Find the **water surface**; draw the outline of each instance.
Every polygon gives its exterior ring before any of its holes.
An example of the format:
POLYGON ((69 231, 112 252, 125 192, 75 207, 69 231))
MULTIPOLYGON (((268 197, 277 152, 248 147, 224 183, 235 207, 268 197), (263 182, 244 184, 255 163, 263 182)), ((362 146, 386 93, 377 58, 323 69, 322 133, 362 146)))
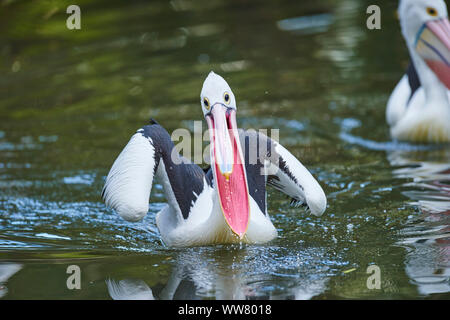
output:
POLYGON ((165 299, 335 299, 450 298, 450 215, 450 149, 446 146, 436 148, 391 142, 384 115, 387 98, 408 64, 407 52, 400 34, 393 1, 377 1, 382 10, 382 30, 367 31, 365 10, 373 2, 357 0, 329 1, 170 1, 78 1, 82 11, 82 30, 72 32, 65 27, 67 1, 2 1, 0 15, 0 299, 104 299, 130 297, 165 299), (127 223, 101 202, 100 193, 110 166, 132 134, 152 117, 171 132, 177 128, 193 129, 193 121, 202 119, 199 97, 202 82, 211 69, 225 77, 237 97, 239 125, 244 128, 280 128, 280 142, 301 160, 319 180, 328 197, 328 209, 322 217, 311 216, 301 208, 290 207, 284 195, 269 190, 269 213, 279 233, 278 239, 264 245, 223 246, 170 249, 161 244, 154 216, 165 204, 160 183, 153 188, 149 213, 141 223, 127 223), (71 264, 81 267, 81 290, 67 290, 67 269, 71 264), (367 289, 368 266, 377 265, 381 272, 381 289, 367 289))

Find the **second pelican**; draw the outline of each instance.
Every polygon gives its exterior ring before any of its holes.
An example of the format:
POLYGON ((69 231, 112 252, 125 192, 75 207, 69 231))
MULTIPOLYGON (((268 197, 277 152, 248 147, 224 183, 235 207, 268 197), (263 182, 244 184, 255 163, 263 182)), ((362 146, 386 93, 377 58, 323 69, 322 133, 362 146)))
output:
POLYGON ((391 127, 391 136, 395 139, 415 142, 430 143, 450 142, 450 24, 448 18, 446 3, 442 0, 401 0, 398 11, 403 35, 406 41, 411 58, 411 62, 407 72, 395 88, 388 102, 386 114, 387 121, 391 127))

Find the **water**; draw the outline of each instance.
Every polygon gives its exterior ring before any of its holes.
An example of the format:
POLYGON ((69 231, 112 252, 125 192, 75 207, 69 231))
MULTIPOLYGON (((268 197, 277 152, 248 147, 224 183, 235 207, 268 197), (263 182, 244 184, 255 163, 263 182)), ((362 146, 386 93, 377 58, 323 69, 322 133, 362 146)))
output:
POLYGON ((132 297, 163 299, 258 298, 294 299, 391 298, 450 299, 449 225, 450 201, 450 150, 447 145, 438 148, 391 142, 384 116, 386 100, 408 64, 407 52, 394 14, 396 5, 393 1, 379 1, 382 11, 382 31, 370 31, 365 28, 366 10, 371 1, 262 1, 256 2, 175 0, 168 2, 79 1, 82 13, 82 31, 68 31, 65 26, 67 3, 4 1, 0 15, 0 297, 6 299, 40 298, 101 299, 132 297), (202 119, 199 97, 201 85, 210 69, 226 77, 237 98, 239 126, 246 128, 280 128, 280 141, 310 169, 324 187, 329 203, 326 214, 318 218, 290 205, 283 195, 269 190, 269 212, 280 236, 266 245, 221 246, 172 249, 162 246, 154 218, 165 202, 160 184, 152 189, 150 212, 141 223, 127 223, 106 207, 99 199, 105 176, 129 137, 152 117, 168 129, 187 128, 192 131, 193 121, 202 119), (81 267, 81 290, 67 290, 67 268, 71 265, 81 267), (367 267, 377 265, 381 272, 381 289, 367 289, 367 267))

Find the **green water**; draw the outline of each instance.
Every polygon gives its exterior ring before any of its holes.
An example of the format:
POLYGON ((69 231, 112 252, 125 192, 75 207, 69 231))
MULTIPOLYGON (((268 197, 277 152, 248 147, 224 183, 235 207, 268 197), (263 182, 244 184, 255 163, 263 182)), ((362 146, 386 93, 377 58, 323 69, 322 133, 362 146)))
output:
POLYGON ((106 281, 150 288, 155 298, 212 299, 216 298, 333 299, 450 298, 450 147, 432 149, 391 142, 384 115, 387 99, 408 64, 408 55, 395 18, 395 1, 376 1, 382 11, 382 30, 369 31, 366 26, 368 0, 308 1, 175 0, 171 1, 80 1, 82 30, 67 30, 65 9, 71 1, 4 1, 0 1, 0 299, 111 299, 106 281), (193 121, 203 119, 198 96, 204 79, 211 69, 225 77, 237 98, 239 127, 248 128, 280 128, 280 142, 301 160, 319 180, 328 197, 328 209, 322 217, 311 216, 301 208, 290 207, 284 195, 268 190, 269 212, 280 236, 266 245, 223 246, 170 249, 161 244, 154 216, 165 204, 161 184, 153 188, 149 213, 141 223, 128 223, 104 206, 100 198, 103 181, 113 162, 132 134, 152 116, 170 132, 178 128, 193 129, 193 121), (69 290, 66 285, 69 265, 81 267, 81 290, 69 290), (367 288, 367 267, 377 264, 381 273, 381 289, 367 288), (305 27, 283 19, 315 16, 316 26, 305 27))

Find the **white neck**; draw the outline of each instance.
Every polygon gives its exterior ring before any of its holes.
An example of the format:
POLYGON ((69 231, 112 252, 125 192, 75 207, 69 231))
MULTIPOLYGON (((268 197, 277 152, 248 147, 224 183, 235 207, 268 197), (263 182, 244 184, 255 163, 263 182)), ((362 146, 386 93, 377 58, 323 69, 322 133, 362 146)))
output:
POLYGON ((424 88, 427 105, 431 103, 434 105, 442 105, 450 109, 450 106, 448 94, 448 90, 437 77, 434 72, 430 69, 423 59, 416 53, 415 49, 408 45, 411 58, 413 62, 417 72, 422 87, 424 88))

